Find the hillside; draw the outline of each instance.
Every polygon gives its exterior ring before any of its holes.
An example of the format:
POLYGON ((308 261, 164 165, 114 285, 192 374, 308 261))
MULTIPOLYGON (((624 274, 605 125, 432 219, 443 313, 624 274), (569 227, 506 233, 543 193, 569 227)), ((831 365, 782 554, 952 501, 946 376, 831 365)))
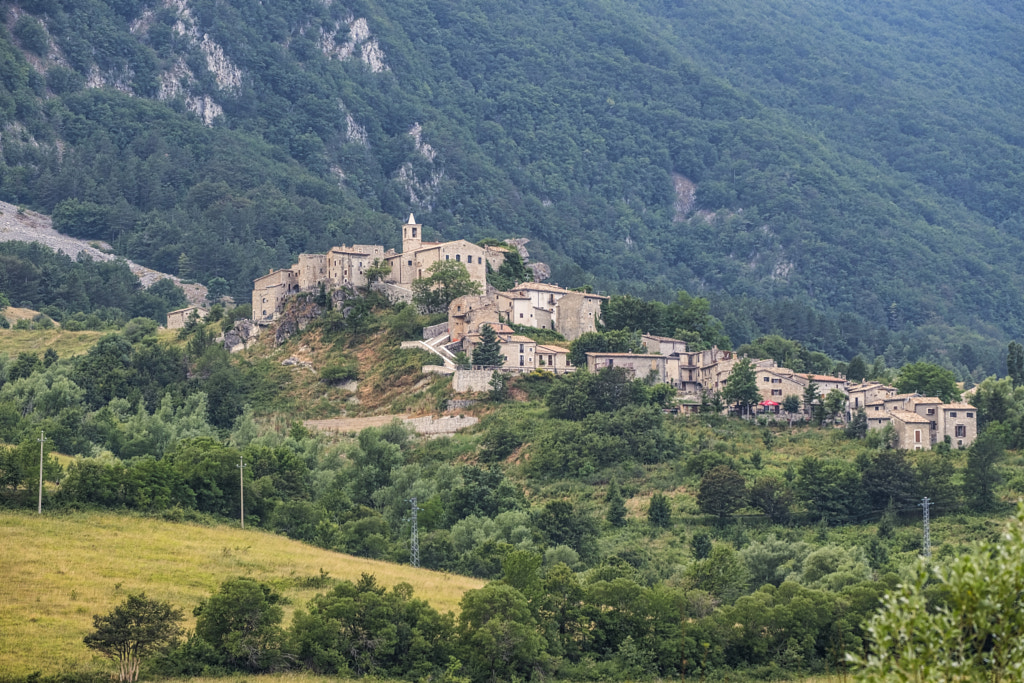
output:
POLYGON ((682 288, 711 298, 734 344, 774 331, 838 356, 885 354, 891 365, 926 356, 978 378, 1001 368, 1006 340, 1024 334, 1019 180, 1023 172, 1020 62, 1013 38, 1024 21, 1018 9, 990 3, 777 0, 754 7, 730 0, 693 4, 604 0, 523 3, 427 0, 274 3, 137 0, 29 0, 6 4, 7 34, 1 36, 4 144, 0 198, 53 214, 55 227, 74 236, 108 241, 116 252, 154 269, 209 284, 222 277, 235 298, 245 298, 252 277, 338 243, 397 243, 397 221, 413 209, 436 238, 528 237, 533 255, 550 264, 557 282, 666 299, 682 288))
POLYGON ((309 546, 260 530, 172 522, 159 519, 101 513, 49 514, 42 515, 4 511, 0 513, 0 531, 3 561, 0 565, 0 600, 5 607, 0 618, 0 672, 17 677, 37 671, 47 674, 93 667, 93 655, 82 643, 82 637, 92 628, 92 615, 107 612, 128 593, 144 591, 151 597, 169 601, 183 609, 192 624, 191 609, 230 576, 247 576, 269 583, 287 598, 289 613, 341 578, 356 581, 363 572, 373 574, 385 587, 407 581, 419 596, 441 611, 456 610, 463 591, 484 585, 476 579, 350 556, 309 546), (330 578, 321 582, 323 572, 330 578))

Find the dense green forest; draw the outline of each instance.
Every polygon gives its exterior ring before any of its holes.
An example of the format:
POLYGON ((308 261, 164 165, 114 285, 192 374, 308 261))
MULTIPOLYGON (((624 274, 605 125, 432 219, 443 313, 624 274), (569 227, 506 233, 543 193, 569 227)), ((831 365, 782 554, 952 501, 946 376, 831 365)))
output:
POLYGON ((52 213, 58 230, 111 242, 117 252, 152 267, 204 282, 223 276, 236 297, 245 297, 253 276, 290 263, 296 254, 343 242, 397 244, 397 221, 412 209, 435 236, 472 238, 527 236, 535 258, 548 262, 558 283, 660 299, 682 289, 708 298, 734 344, 775 332, 837 357, 884 355, 891 366, 925 357, 977 380, 1002 367, 1006 340, 1024 335, 1021 271, 1021 80, 1016 28, 1024 22, 1019 9, 986 2, 833 3, 781 0, 750 6, 730 0, 688 4, 610 0, 451 3, 445 0, 314 2, 103 0, 28 0, 3 3, 7 30, 0 34, 0 124, 4 129, 0 198, 52 213))

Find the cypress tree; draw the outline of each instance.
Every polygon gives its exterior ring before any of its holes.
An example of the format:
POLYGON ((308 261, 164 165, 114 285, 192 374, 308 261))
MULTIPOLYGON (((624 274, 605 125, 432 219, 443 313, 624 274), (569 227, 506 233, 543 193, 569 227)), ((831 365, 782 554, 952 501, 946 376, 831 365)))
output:
POLYGON ((665 528, 671 524, 671 512, 668 500, 662 493, 655 493, 652 497, 648 513, 648 517, 649 521, 653 526, 665 528))
POLYGON ((473 365, 489 367, 498 367, 503 365, 505 358, 501 353, 501 347, 496 333, 491 325, 485 324, 481 330, 481 341, 473 351, 472 359, 473 365))
POLYGON ((620 527, 624 525, 626 520, 626 511, 625 502, 620 490, 614 479, 609 486, 606 498, 607 509, 606 514, 607 521, 616 527, 620 527))

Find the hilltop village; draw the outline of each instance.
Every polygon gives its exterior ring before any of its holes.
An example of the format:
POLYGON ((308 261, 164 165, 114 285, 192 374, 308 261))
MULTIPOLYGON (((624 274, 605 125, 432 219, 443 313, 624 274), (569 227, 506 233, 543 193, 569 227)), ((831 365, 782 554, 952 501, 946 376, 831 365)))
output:
MULTIPOLYGON (((376 245, 344 245, 330 249, 326 254, 300 254, 297 263, 255 279, 252 295, 253 322, 263 327, 280 318, 289 297, 303 292, 334 291, 343 288, 374 288, 395 301, 412 301, 414 281, 424 277, 431 265, 441 260, 463 263, 471 281, 478 284, 483 294, 462 296, 450 302, 447 322, 424 329, 423 341, 403 343, 407 347, 423 348, 440 357, 443 366, 428 366, 429 370, 452 375, 456 392, 486 391, 493 371, 516 373, 544 370, 559 374, 577 370, 570 360, 570 349, 555 343, 542 343, 516 331, 512 325, 556 331, 570 342, 589 332, 597 331, 606 296, 568 289, 541 282, 524 282, 502 292, 487 283, 487 272, 500 268, 508 253, 500 247, 477 245, 465 240, 424 242, 422 228, 411 214, 402 228, 402 252, 376 245), (481 341, 484 326, 493 328, 505 362, 499 367, 468 367, 456 365, 456 354, 463 352, 470 358, 481 341)), ((768 359, 751 359, 761 399, 759 410, 778 415, 786 396, 802 397, 813 382, 822 398, 837 389, 848 399, 843 414, 847 421, 863 408, 870 430, 893 425, 900 449, 925 450, 947 440, 955 447, 968 447, 977 436, 976 407, 966 403, 943 403, 940 399, 916 394, 898 394, 896 388, 873 382, 851 385, 845 378, 796 372, 768 359)), ((680 411, 697 411, 704 396, 722 392, 739 358, 734 352, 715 348, 691 351, 684 340, 646 334, 640 336, 645 353, 586 352, 587 368, 591 373, 612 367, 625 368, 627 375, 675 387, 680 411)), ((180 326, 193 309, 169 313, 168 326, 180 326)))

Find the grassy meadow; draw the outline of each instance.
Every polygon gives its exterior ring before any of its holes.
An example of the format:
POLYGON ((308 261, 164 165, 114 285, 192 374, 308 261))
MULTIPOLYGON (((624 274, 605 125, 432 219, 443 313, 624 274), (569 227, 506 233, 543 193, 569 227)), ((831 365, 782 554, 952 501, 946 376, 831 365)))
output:
POLYGON ((0 511, 0 648, 0 672, 17 677, 40 671, 45 674, 107 666, 81 643, 83 636, 92 629, 92 615, 108 612, 130 592, 145 591, 148 596, 171 602, 185 612, 189 628, 193 625, 192 609, 229 577, 241 575, 268 582, 287 598, 285 624, 290 620, 290 613, 327 588, 319 588, 321 571, 336 579, 358 579, 361 573, 371 573, 386 587, 405 581, 413 586, 416 596, 424 598, 440 611, 456 611, 463 592, 484 585, 482 580, 349 556, 313 547, 259 530, 169 522, 145 517, 106 513, 44 514, 0 511))

